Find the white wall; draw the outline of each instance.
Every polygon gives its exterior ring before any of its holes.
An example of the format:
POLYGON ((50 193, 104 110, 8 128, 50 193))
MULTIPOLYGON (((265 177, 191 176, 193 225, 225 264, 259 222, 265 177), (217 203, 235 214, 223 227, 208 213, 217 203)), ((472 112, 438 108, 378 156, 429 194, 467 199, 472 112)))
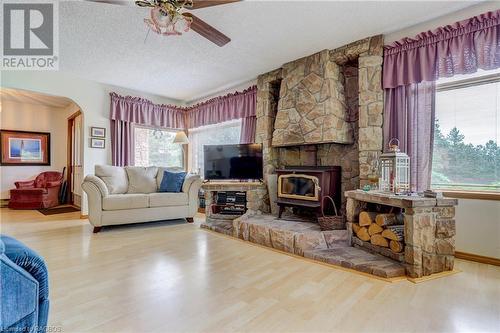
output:
POLYGON ((463 199, 459 199, 459 204, 456 210, 456 226, 457 230, 456 239, 456 251, 481 255, 500 259, 500 201, 463 199))
POLYGON ((21 180, 29 180, 33 179, 40 173, 44 171, 61 171, 66 164, 67 152, 67 119, 70 114, 66 108, 59 108, 2 100, 1 125, 2 129, 44 132, 51 132, 51 138, 50 146, 51 152, 51 166, 2 166, 0 172, 1 178, 0 183, 1 199, 6 199, 10 197, 9 193, 9 189, 14 188, 14 182, 21 180))
MULTIPOLYGON (((480 200, 460 199, 459 204, 456 210, 456 226, 457 230, 456 241, 456 251, 481 255, 500 259, 500 201, 480 200)), ((385 35, 384 40, 386 45, 406 37, 414 37, 421 32, 430 30, 475 16, 489 11, 498 10, 500 6, 498 1, 488 1, 427 22, 416 25, 409 28, 385 35)))
MULTIPOLYGON (((114 91, 119 94, 136 96, 146 98, 156 103, 175 104, 183 104, 176 101, 158 96, 116 87, 78 78, 71 75, 56 71, 3 71, 1 78, 1 87, 27 90, 52 95, 70 98, 78 105, 84 115, 83 119, 84 143, 84 174, 89 174, 94 172, 94 165, 99 164, 110 164, 111 160, 109 115, 110 105, 110 98, 109 93, 114 91), (107 129, 106 149, 95 149, 89 147, 90 131, 91 126, 103 127, 107 129)), ((86 215, 87 209, 85 198, 82 204, 82 213, 86 215)))

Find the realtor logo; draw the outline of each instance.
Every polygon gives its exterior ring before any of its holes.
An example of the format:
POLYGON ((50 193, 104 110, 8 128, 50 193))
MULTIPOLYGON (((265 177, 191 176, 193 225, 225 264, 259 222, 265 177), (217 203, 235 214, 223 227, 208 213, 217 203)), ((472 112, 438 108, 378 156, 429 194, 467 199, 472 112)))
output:
POLYGON ((35 1, 30 2, 10 1, 3 1, 3 33, 2 70, 58 70, 58 65, 57 49, 58 44, 57 17, 57 1, 35 1))

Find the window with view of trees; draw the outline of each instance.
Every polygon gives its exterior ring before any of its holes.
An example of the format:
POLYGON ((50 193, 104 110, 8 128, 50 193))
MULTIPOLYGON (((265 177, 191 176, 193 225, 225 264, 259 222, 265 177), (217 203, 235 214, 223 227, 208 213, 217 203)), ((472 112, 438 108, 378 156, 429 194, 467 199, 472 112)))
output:
POLYGON ((241 126, 241 120, 237 120, 235 121, 230 121, 218 124, 205 126, 189 130, 189 139, 190 143, 189 152, 190 159, 189 157, 190 170, 193 172, 199 172, 200 175, 204 176, 204 166, 203 145, 210 145, 237 144, 240 142, 241 126))
POLYGON ((181 145, 173 143, 176 132, 169 130, 140 127, 134 127, 134 145, 135 149, 134 154, 134 161, 136 166, 144 166, 179 167, 183 167, 183 154, 181 145))
POLYGON ((464 75, 438 81, 436 96, 436 115, 432 172, 432 188, 443 189, 479 191, 491 191, 500 192, 500 149, 498 145, 500 133, 500 72, 483 71, 470 75, 464 75))

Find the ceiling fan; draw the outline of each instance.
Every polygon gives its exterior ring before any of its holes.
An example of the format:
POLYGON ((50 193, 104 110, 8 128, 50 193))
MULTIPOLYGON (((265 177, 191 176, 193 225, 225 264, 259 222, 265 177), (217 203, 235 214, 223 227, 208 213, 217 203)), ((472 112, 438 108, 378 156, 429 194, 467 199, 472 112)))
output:
POLYGON ((134 2, 125 0, 86 0, 93 2, 123 5, 127 5, 134 4, 140 7, 151 7, 150 17, 144 19, 144 21, 150 29, 156 33, 167 36, 174 35, 180 35, 184 32, 192 30, 221 47, 231 41, 231 39, 216 29, 193 14, 185 11, 215 6, 241 1, 243 0, 138 0, 134 2))

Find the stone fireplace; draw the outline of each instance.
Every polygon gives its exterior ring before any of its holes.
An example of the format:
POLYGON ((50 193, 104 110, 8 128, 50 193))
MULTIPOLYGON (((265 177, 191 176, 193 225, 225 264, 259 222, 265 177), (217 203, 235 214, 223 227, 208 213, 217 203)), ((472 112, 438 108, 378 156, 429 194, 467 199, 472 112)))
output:
MULTIPOLYGON (((256 143, 263 143, 264 167, 264 179, 275 174, 276 170, 289 166, 341 166, 341 192, 361 187, 368 182, 371 161, 377 158, 382 150, 382 133, 383 91, 381 85, 383 42, 382 36, 373 36, 333 50, 324 50, 315 54, 290 62, 275 70, 258 77, 256 143)), ((342 193, 342 209, 345 210, 346 201, 342 193)))
POLYGON ((281 251, 389 279, 405 276, 416 278, 453 269, 454 257, 454 208, 457 200, 394 196, 376 191, 365 192, 360 190, 368 181, 372 163, 382 151, 383 93, 381 82, 383 47, 383 36, 374 36, 331 50, 327 50, 290 62, 275 70, 259 76, 257 84, 257 109, 256 142, 263 145, 263 169, 268 188, 260 184, 256 191, 247 191, 247 213, 234 219, 214 219, 212 214, 201 227, 281 251), (347 221, 345 230, 322 230, 317 222, 287 215, 280 218, 284 207, 294 213, 309 209, 317 214, 321 211, 322 195, 332 196, 340 204, 347 221), (373 223, 361 226, 361 207, 368 208, 363 212, 404 216, 398 225, 373 223), (335 185, 327 186, 331 178, 327 173, 335 174, 335 185), (322 193, 328 186, 330 194, 322 193), (361 236, 360 229, 369 236, 361 236))

